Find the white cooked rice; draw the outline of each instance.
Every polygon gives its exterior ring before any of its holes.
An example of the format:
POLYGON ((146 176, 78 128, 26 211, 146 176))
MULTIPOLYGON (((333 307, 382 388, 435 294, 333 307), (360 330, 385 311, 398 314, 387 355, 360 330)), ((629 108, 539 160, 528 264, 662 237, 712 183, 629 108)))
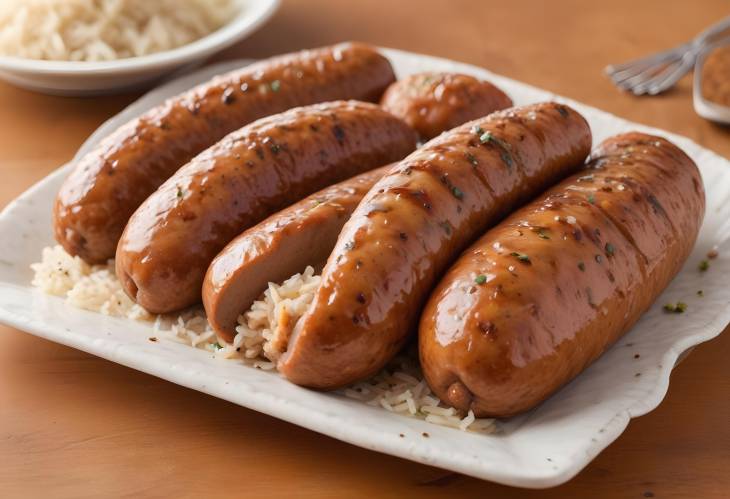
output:
MULTIPOLYGON (((59 246, 44 248, 41 262, 30 266, 35 273, 32 284, 47 293, 63 297, 73 306, 109 315, 153 322, 153 327, 156 335, 214 352, 216 356, 225 359, 238 359, 248 365, 265 370, 274 370, 279 356, 285 349, 289 333, 308 307, 321 280, 312 267, 307 267, 303 273, 294 275, 281 284, 270 283, 260 300, 254 302, 250 309, 239 317, 234 340, 230 345, 218 338, 210 326, 202 309, 197 307, 177 315, 153 316, 126 296, 114 272, 114 261, 109 261, 107 265, 89 265, 79 258, 70 256, 59 246)), ((391 412, 466 431, 491 433, 497 430, 494 419, 476 419, 472 411, 462 417, 456 409, 443 405, 431 391, 424 379, 415 352, 408 352, 395 359, 376 376, 340 391, 345 396, 372 406, 379 406, 391 412)))
POLYGON ((139 56, 172 49, 192 42, 218 29, 231 19, 237 9, 236 1, 231 0, 0 0, 0 54, 32 59, 80 61, 105 61, 139 56))

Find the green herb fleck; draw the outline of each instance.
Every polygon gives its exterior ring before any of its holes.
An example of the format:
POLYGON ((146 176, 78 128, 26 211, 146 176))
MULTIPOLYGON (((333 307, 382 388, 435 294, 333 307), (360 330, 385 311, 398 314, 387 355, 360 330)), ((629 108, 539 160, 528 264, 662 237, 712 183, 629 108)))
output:
POLYGON ((344 246, 345 250, 349 251, 353 249, 355 245, 354 242, 355 241, 347 241, 344 246))
POLYGON ((513 160, 511 154, 506 151, 502 151, 501 155, 500 155, 503 162, 510 168, 513 164, 513 160))
POLYGON ((484 133, 483 129, 479 126, 475 126, 472 128, 472 132, 480 136, 484 133))
POLYGON ((480 142, 484 144, 489 142, 494 144, 500 148, 501 150, 500 156, 502 160, 508 167, 512 167, 514 162, 511 153, 511 145, 508 143, 496 137, 490 132, 484 132, 480 137, 480 142))
POLYGON ((704 295, 704 294, 703 290, 698 290, 697 293, 698 296, 703 297, 704 295))
POLYGON ((217 341, 211 345, 217 350, 219 350, 223 348, 217 341))
POLYGON ((478 166, 478 161, 474 155, 468 152, 464 154, 466 158, 473 166, 478 166))
POLYGON ((177 187, 177 198, 182 199, 184 195, 184 192, 181 187, 177 187))
POLYGON ((585 262, 579 261, 577 265, 579 269, 583 272, 585 272, 586 267, 584 263, 585 262))
POLYGON ((273 92, 278 92, 280 88, 281 84, 279 80, 275 80, 270 83, 270 87, 273 92))
POLYGON ((684 313, 687 309, 687 304, 683 302, 677 302, 676 304, 668 303, 663 306, 663 310, 668 313, 684 313))
POLYGON ((605 250, 607 255, 609 256, 613 256, 615 252, 615 250, 614 246, 610 243, 607 242, 605 245, 605 250))
POLYGON ((453 185, 451 190, 454 197, 455 197, 460 200, 463 199, 464 194, 463 193, 458 187, 454 186, 453 185))
POLYGON ((451 226, 449 222, 445 221, 441 222, 440 221, 439 225, 444 231, 447 235, 450 235, 451 233, 451 226))
POLYGON ((487 279, 485 275, 481 274, 475 278, 475 283, 480 285, 485 283, 487 279))
POLYGON ((591 204, 595 204, 595 198, 593 194, 589 194, 587 198, 588 202, 591 204))
POLYGON ((704 272, 708 270, 709 268, 709 261, 707 260, 703 260, 699 263, 699 267, 698 267, 701 272, 704 272))
POLYGON ((281 146, 275 143, 271 143, 273 144, 270 147, 270 149, 273 154, 277 154, 280 152, 281 148, 281 146))
POLYGON ((546 232, 544 228, 538 228, 536 231, 537 235, 542 239, 550 239, 550 237, 546 232))
POLYGON ((528 255, 523 253, 515 252, 511 252, 511 256, 515 257, 520 261, 527 263, 530 263, 530 259, 528 255))
POLYGON ((423 86, 427 86, 436 81, 437 81, 437 77, 434 75, 428 75, 424 77, 420 83, 423 86))

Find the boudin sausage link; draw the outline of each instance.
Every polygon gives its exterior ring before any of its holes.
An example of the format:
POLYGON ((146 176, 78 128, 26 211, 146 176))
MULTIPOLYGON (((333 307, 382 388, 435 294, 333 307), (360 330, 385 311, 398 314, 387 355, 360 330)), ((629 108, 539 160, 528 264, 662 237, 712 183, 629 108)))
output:
POLYGON ((321 266, 329 255, 343 226, 364 195, 389 169, 389 165, 359 175, 328 187, 286 208, 247 230, 227 245, 215 258, 207 271, 203 286, 203 302, 210 325, 223 340, 230 342, 234 340, 238 316, 250 307, 270 282, 281 282, 310 265, 321 266))
POLYGON ((381 99, 381 104, 386 110, 403 119, 419 133, 421 139, 428 140, 447 130, 489 114, 512 106, 512 101, 505 93, 489 82, 480 80, 472 76, 455 73, 441 73, 427 72, 410 75, 390 85, 381 99))
POLYGON ((443 270, 475 238, 521 203, 581 166, 590 149, 591 135, 586 120, 569 107, 554 102, 510 109, 467 124, 440 135, 391 169, 367 194, 343 229, 323 271, 322 283, 315 293, 313 303, 296 325, 285 352, 278 362, 278 368, 287 378, 298 384, 325 389, 332 389, 371 375, 383 366, 403 344, 408 334, 416 329, 420 307, 443 270))
POLYGON ((395 79, 389 62, 371 47, 353 42, 340 45, 275 57, 218 77, 187 92, 172 98, 118 129, 80 160, 61 188, 55 203, 54 214, 54 230, 57 241, 71 254, 80 256, 89 263, 101 263, 113 257, 120 236, 129 218, 136 208, 170 176, 193 157, 231 132, 257 119, 298 106, 343 99, 377 101, 386 87, 395 79))
POLYGON ((238 234, 279 210, 326 186, 402 158, 415 148, 416 133, 405 123, 374 104, 355 101, 339 101, 298 108, 259 120, 227 136, 217 144, 199 155, 170 178, 141 205, 131 218, 120 240, 116 256, 117 273, 127 293, 146 309, 155 313, 170 312, 200 302, 203 279, 207 268, 217 253, 238 234))
POLYGON ((422 315, 419 331, 421 365, 430 387, 445 403, 480 416, 507 417, 532 408, 586 368, 637 321, 677 273, 693 247, 704 213, 704 192, 697 166, 681 150, 663 138, 633 132, 611 138, 599 145, 587 169, 566 180, 488 232, 459 258, 433 292, 422 315))

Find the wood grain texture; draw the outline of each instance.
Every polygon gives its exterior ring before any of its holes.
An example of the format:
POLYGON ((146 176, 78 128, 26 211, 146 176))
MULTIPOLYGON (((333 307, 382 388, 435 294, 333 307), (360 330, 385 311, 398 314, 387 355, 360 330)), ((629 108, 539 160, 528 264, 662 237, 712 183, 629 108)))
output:
MULTIPOLYGON (((577 497, 730 497, 730 333, 700 346, 674 371, 666 400, 654 412, 632 421, 625 433, 569 484, 545 491, 527 491, 500 486, 363 450, 257 413, 5 327, 0 327, 0 497, 224 497, 228 496, 313 497, 577 497)), ((489 2, 482 0, 430 0, 343 2, 332 0, 285 0, 279 13, 256 35, 218 57, 259 57, 347 39, 353 39, 460 60, 563 94, 629 119, 681 133, 725 156, 730 156, 730 130, 699 119, 692 110, 690 78, 684 78, 675 90, 656 98, 637 98, 617 92, 602 74, 603 66, 677 44, 730 12, 724 0, 698 2, 621 0, 597 4, 574 1, 489 2)), ((91 99, 68 99, 42 96, 0 84, 0 207, 72 156, 83 140, 106 119, 137 97, 132 95, 91 99)))

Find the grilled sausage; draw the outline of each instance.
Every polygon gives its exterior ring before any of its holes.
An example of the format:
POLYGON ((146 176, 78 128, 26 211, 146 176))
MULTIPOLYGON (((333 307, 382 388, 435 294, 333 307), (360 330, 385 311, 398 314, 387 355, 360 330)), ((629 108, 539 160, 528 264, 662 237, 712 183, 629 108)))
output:
POLYGON ((515 213, 469 248, 447 273, 429 300, 419 325, 420 360, 428 383, 443 402, 464 410, 472 409, 477 416, 507 417, 532 408, 586 368, 635 323, 677 273, 693 247, 704 213, 704 192, 697 167, 679 148, 662 138, 636 133, 612 137, 597 148, 587 169, 560 184, 539 199, 515 213))
POLYGON ((395 79, 388 60, 367 45, 347 43, 330 47, 286 55, 263 61, 219 77, 169 100, 118 129, 80 160, 61 188, 55 203, 54 214, 54 230, 57 241, 71 254, 80 256, 89 263, 101 263, 113 257, 120 235, 133 211, 172 174, 196 155, 228 134, 257 119, 298 106, 342 99, 377 101, 386 87, 395 79))
POLYGON ((512 100, 493 84, 467 75, 455 73, 435 73, 430 72, 415 74, 399 80, 388 87, 380 103, 386 110, 403 119, 417 131, 423 140, 429 140, 444 131, 489 114, 512 106, 512 100))
POLYGON ((127 293, 146 309, 155 313, 169 312, 200 302, 204 274, 215 255, 238 234, 277 211, 328 185, 403 157, 415 148, 415 132, 403 122, 374 104, 352 101, 339 101, 298 108, 259 120, 229 135, 178 171, 141 205, 131 218, 120 240, 117 252, 116 269, 127 293))
POLYGON ((549 103, 510 109, 451 130, 431 141, 394 167, 370 190, 344 227, 323 271, 322 283, 316 292, 311 306, 295 326, 286 351, 279 360, 278 369, 290 380, 298 384, 324 389, 332 389, 373 374, 393 356, 416 327, 420 308, 442 271, 468 244, 516 206, 554 182, 579 168, 590 150, 591 136, 588 124, 578 113, 564 105, 549 103))
POLYGON ((238 316, 250 306, 266 287, 269 282, 281 282, 309 265, 320 265, 324 263, 332 249, 343 226, 364 195, 389 169, 389 165, 362 174, 324 189, 275 214, 244 232, 230 243, 212 262, 204 280, 202 296, 209 323, 219 336, 229 342, 233 341, 238 316))
MULTIPOLYGON (((270 282, 280 282, 310 265, 322 266, 335 244, 340 231, 357 205, 374 183, 389 170, 386 166, 326 188, 271 216, 235 239, 213 260, 204 280, 202 297, 209 322, 220 338, 230 342, 235 336, 237 317, 250 306, 270 282)), ((472 85, 474 95, 493 87, 487 83, 483 88, 478 80, 462 75, 445 74, 440 76, 441 85, 446 89, 438 91, 439 120, 430 124, 431 128, 440 126, 446 128, 436 129, 434 135, 477 117, 464 108, 464 99, 452 96, 454 88, 465 89, 472 85)), ((397 98, 412 99, 407 91, 418 79, 417 75, 390 85, 388 92, 390 105, 394 105, 397 98)), ((494 96, 502 93, 495 89, 489 96, 494 101, 494 96)), ((481 105, 476 105, 477 109, 491 113, 481 105)), ((505 95, 504 106, 512 105, 505 95)))

